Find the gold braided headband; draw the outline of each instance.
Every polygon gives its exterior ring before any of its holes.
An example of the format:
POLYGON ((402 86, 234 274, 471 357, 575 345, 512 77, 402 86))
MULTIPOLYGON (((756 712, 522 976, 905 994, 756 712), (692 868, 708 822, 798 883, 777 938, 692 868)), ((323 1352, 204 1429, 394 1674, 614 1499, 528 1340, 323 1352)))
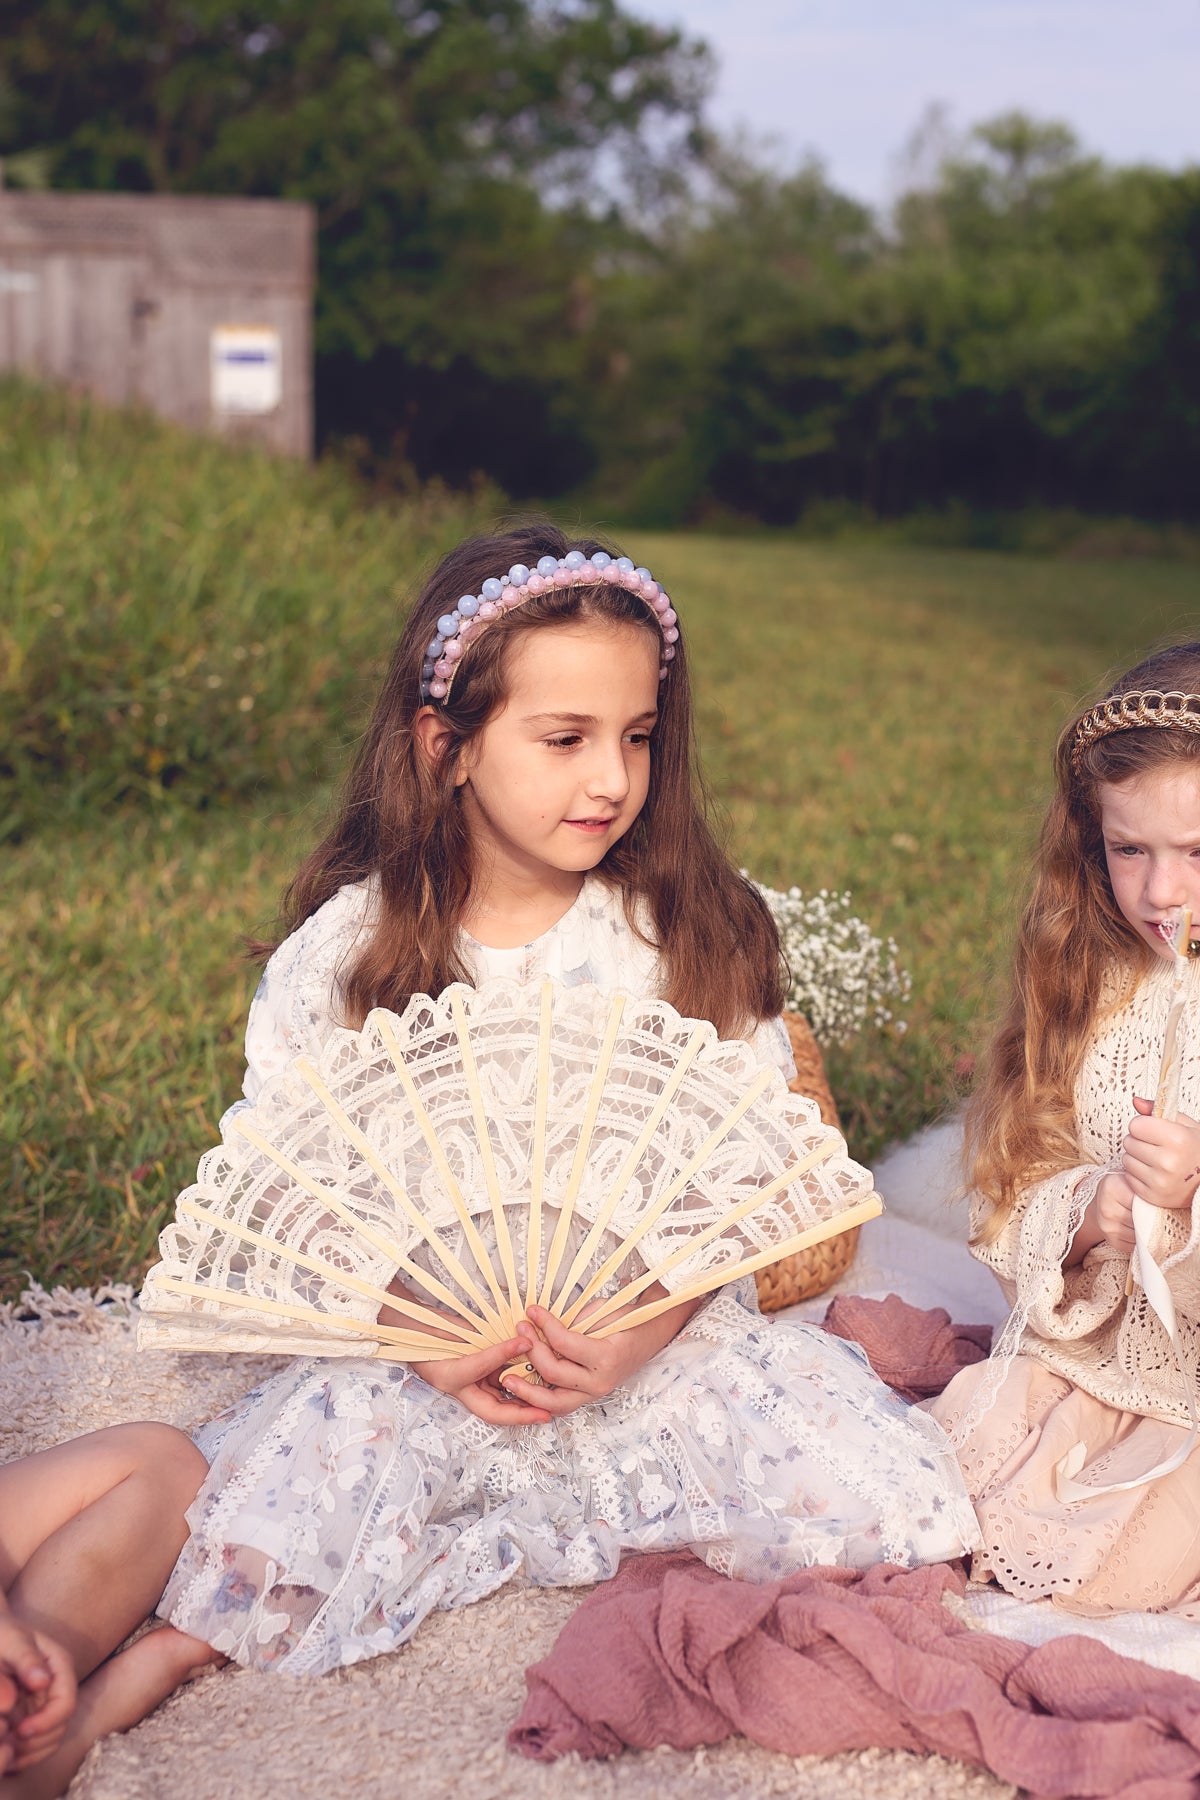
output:
POLYGON ((1141 728, 1171 728, 1200 734, 1200 695, 1174 691, 1133 691, 1110 697, 1094 708, 1079 721, 1071 749, 1072 770, 1079 775, 1083 753, 1090 745, 1111 734, 1141 728))

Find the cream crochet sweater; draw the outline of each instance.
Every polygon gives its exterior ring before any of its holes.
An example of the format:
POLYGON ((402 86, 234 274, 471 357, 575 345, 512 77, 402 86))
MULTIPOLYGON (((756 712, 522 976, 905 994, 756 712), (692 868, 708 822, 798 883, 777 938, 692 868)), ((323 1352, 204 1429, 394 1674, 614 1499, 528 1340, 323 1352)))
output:
MULTIPOLYGON (((1165 1331, 1148 1307, 1140 1285, 1125 1299, 1128 1259, 1100 1243, 1077 1266, 1064 1270, 1061 1262, 1102 1173, 1121 1164, 1121 1143, 1134 1112, 1132 1096, 1154 1094, 1172 985, 1172 967, 1164 962, 1141 981, 1129 1002, 1102 1019, 1076 1085, 1076 1122, 1083 1163, 1028 1187, 1021 1197, 995 1242, 973 1246, 976 1256, 996 1273, 1014 1310, 1013 1325, 1023 1325, 1018 1347, 1093 1396, 1117 1408, 1182 1424, 1189 1423, 1181 1378, 1165 1331)), ((1156 1255, 1173 1293, 1189 1380, 1196 1381, 1200 1363, 1200 1193, 1187 1210, 1161 1213, 1156 1255)), ((1180 1111, 1200 1120, 1200 986, 1193 982, 1186 1015, 1180 1111)), ((991 1209, 976 1196, 971 1205, 973 1236, 991 1209)))

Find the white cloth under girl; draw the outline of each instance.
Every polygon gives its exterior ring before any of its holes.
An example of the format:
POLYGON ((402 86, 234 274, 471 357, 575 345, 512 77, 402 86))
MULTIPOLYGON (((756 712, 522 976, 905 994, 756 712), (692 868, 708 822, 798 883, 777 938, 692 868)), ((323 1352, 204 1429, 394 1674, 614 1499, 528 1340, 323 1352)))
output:
MULTIPOLYGON (((493 1428, 400 1364, 316 1359, 292 1364, 197 1434, 211 1471, 188 1516, 192 1531, 159 1607, 165 1617, 243 1664, 298 1673, 321 1672, 398 1648, 432 1609, 465 1605, 510 1582, 570 1586, 611 1577, 625 1552, 689 1548, 712 1567, 760 1581, 815 1563, 861 1567, 885 1560, 908 1566, 958 1556, 976 1543, 975 1517, 942 1429, 893 1395, 871 1372, 860 1351, 813 1326, 759 1316, 752 1279, 730 1285, 702 1307, 679 1335, 614 1394, 547 1425, 493 1428)), ((372 889, 367 883, 340 891, 275 952, 249 1014, 247 1101, 297 1053, 317 1051, 341 1021, 339 976, 371 923, 372 889)), ((462 949, 476 980, 504 976, 657 993, 657 957, 628 925, 619 897, 592 876, 565 917, 530 946, 491 950, 464 936, 462 949)), ((793 1072, 783 1025, 770 1020, 751 1039, 763 1060, 793 1072)))

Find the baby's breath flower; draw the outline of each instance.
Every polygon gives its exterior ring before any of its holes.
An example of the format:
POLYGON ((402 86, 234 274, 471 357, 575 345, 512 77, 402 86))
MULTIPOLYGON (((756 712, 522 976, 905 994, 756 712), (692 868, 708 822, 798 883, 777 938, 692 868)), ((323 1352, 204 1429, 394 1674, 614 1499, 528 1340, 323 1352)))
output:
POLYGON ((880 1026, 894 1022, 900 1031, 905 1028, 885 1002, 905 1002, 911 996, 911 975, 898 964, 898 948, 893 938, 880 939, 850 909, 850 893, 835 894, 823 889, 806 897, 797 886, 783 892, 755 883, 775 918, 791 979, 784 1010, 803 1014, 821 1045, 847 1042, 868 1023, 880 1026))

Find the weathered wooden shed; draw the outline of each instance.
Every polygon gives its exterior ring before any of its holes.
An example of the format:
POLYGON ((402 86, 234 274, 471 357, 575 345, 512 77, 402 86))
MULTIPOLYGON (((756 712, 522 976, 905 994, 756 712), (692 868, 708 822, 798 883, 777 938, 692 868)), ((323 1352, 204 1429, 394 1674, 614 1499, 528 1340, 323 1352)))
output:
POLYGON ((310 205, 286 201, 112 194, 0 191, 0 366, 71 384, 118 403, 139 403, 189 427, 245 435, 287 454, 306 457, 312 452, 312 301, 315 272, 315 218, 310 205))

